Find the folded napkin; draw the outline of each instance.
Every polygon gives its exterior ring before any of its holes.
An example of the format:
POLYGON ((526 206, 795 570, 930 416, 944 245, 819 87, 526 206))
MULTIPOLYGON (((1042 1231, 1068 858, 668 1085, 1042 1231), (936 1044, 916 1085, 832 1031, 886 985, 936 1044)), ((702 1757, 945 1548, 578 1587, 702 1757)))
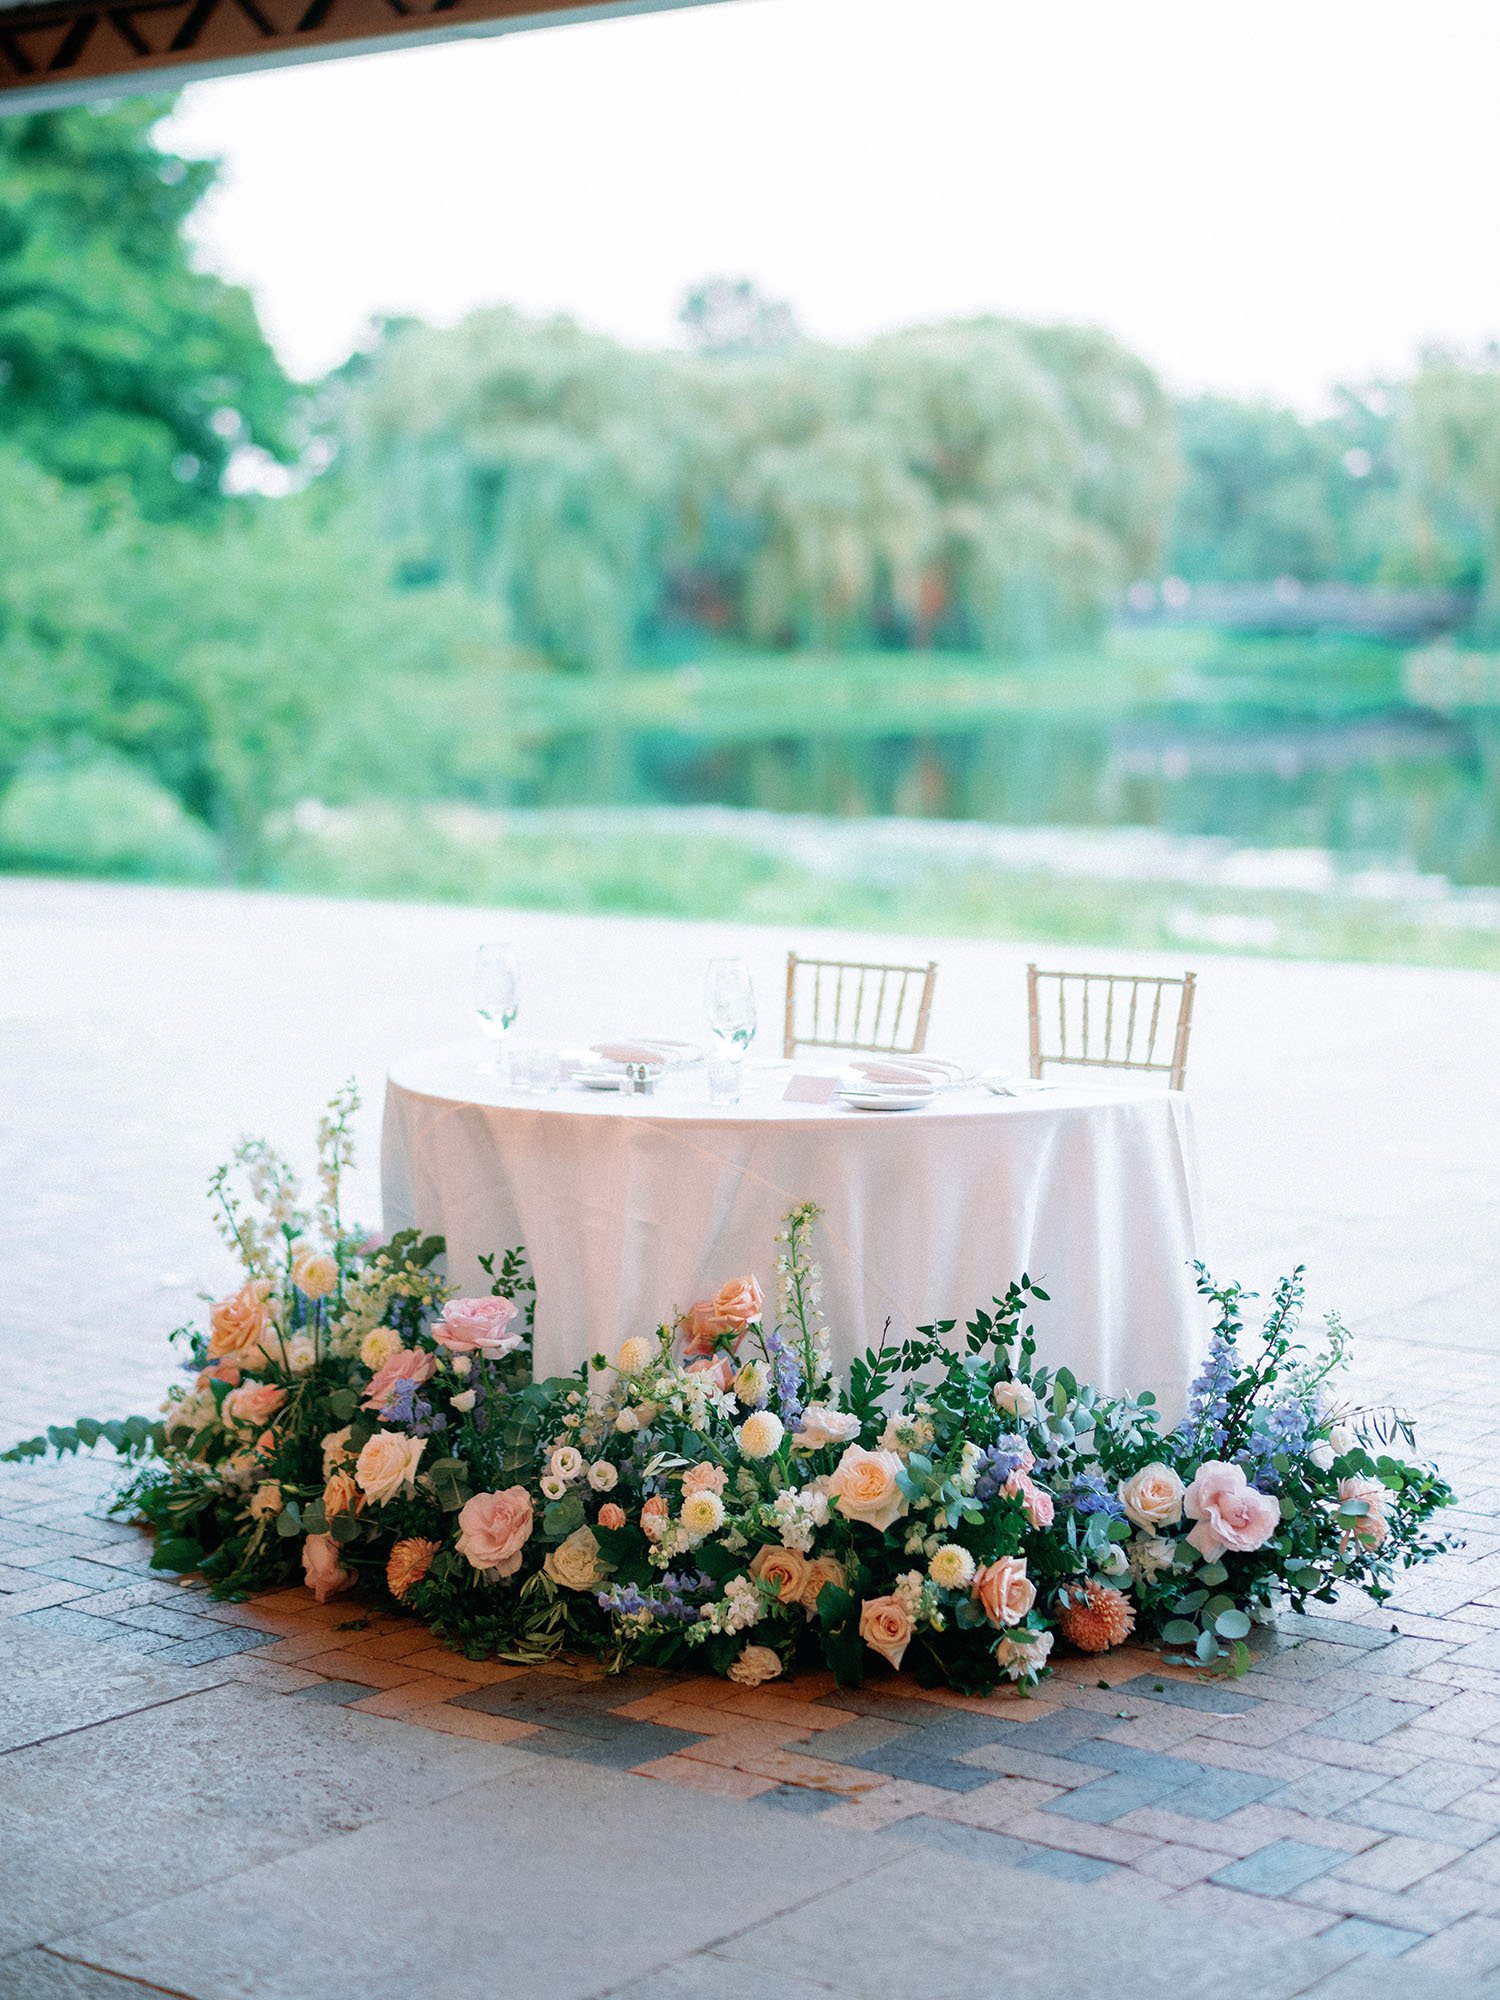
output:
POLYGON ((909 1089, 933 1090, 940 1073, 931 1068, 913 1063, 867 1059, 861 1059, 852 1065, 853 1070, 870 1083, 882 1086, 909 1089))

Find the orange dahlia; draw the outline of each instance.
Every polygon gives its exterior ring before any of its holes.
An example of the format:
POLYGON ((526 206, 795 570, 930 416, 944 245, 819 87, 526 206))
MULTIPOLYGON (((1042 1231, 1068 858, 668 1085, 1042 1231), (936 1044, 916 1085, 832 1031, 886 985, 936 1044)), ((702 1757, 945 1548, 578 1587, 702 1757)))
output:
POLYGON ((386 1573, 388 1587, 398 1600, 404 1599, 411 1588, 425 1577, 441 1545, 436 1541, 423 1538, 408 1538, 399 1541, 391 1548, 386 1573))
POLYGON ((1133 1607, 1120 1591, 1092 1579, 1084 1585, 1067 1587, 1059 1596, 1058 1625, 1065 1639, 1085 1653, 1103 1653, 1123 1643, 1133 1631, 1135 1619, 1133 1607))

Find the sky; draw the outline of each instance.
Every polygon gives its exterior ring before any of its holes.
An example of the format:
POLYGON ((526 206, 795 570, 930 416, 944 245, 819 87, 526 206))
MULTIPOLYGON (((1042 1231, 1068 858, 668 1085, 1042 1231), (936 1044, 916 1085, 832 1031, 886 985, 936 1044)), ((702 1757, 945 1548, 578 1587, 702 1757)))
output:
POLYGON ((411 314, 442 325, 495 302, 574 318, 636 344, 672 343, 681 296, 707 274, 745 275, 791 303, 808 334, 839 342, 918 322, 984 313, 1102 325, 1147 358, 1179 393, 1213 390, 1319 408, 1332 383, 1404 372, 1427 342, 1474 344, 1500 336, 1500 5, 1490 0, 725 0, 723 4, 312 65, 195 85, 165 133, 176 147, 222 158, 225 176, 196 225, 201 261, 253 287, 267 329, 291 370, 311 378, 346 358, 377 314, 411 314))

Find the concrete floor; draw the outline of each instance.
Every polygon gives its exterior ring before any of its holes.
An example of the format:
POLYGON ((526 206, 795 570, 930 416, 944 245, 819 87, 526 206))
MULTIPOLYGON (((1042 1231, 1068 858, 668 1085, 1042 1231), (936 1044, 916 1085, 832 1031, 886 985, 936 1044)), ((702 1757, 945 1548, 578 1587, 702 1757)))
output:
MULTIPOLYGON (((99 1643, 34 1601, 37 1588, 62 1614, 85 1590, 74 1564, 117 1569, 145 1612, 156 1601, 128 1532, 99 1518, 95 1467, 7 1474, 0 1566, 0 1675, 9 1727, 0 1761, 0 1834, 11 1862, 0 1920, 0 1996, 124 2000, 142 1987, 203 2000, 628 1995, 630 2000, 814 2000, 820 1995, 1110 1994, 1441 1995, 1485 1991, 1500 1962, 1500 1892, 1485 1887, 1491 1839, 1482 1826, 1452 1871, 1469 1885, 1463 1909, 1395 1965, 1365 1955, 1355 1930, 1315 1937, 1207 1912, 1202 1885, 1133 1899, 839 1823, 433 1729, 276 1690, 246 1652, 192 1658, 99 1643)), ((732 948, 752 959, 767 1021, 774 1021, 781 954, 807 934, 9 880, 0 882, 0 1343, 8 1384, 0 1440, 75 1414, 150 1408, 169 1372, 162 1338, 227 1271, 200 1197, 205 1176, 240 1131, 260 1131, 305 1160, 321 1099, 351 1070, 367 1090, 359 1207, 374 1220, 380 1081, 392 1054, 463 1029, 471 948, 484 936, 509 935, 524 954, 523 1033, 568 1040, 607 1030, 698 1034, 703 959, 732 948)), ((1203 1162, 1210 1261, 1254 1283, 1306 1258, 1314 1302, 1340 1305, 1360 1336, 1360 1378, 1428 1407, 1464 1471, 1475 1554, 1415 1583, 1406 1616, 1417 1705, 1450 1704, 1422 1771, 1471 1765, 1476 1798, 1494 1780, 1500 1673, 1473 1653, 1496 1623, 1495 1308, 1500 1302, 1500 982, 1477 975, 1206 960, 1190 1070, 1203 1162)), ((931 953, 942 962, 932 1048, 1021 1066, 1026 948, 860 937, 856 955, 931 953)), ((1421 1836, 1393 1830, 1375 1849, 1399 1862, 1421 1836)))

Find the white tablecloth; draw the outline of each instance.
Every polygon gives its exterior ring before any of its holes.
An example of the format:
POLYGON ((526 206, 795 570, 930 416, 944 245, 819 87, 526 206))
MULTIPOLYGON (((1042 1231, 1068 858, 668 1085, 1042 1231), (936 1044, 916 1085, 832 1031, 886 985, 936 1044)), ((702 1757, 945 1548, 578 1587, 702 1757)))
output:
POLYGON ((449 1275, 464 1291, 488 1290, 476 1257, 524 1244, 537 1282, 536 1373, 560 1373, 658 1323, 734 1276, 754 1271, 771 1296, 775 1233, 789 1208, 811 1198, 825 1210, 815 1240, 836 1361, 842 1365, 879 1335, 888 1315, 897 1338, 934 1319, 968 1317, 1024 1270, 1052 1296, 1035 1314, 1040 1358, 1111 1390, 1151 1390, 1175 1417, 1206 1340, 1207 1318, 1194 1290, 1196 1180, 1190 1111, 1183 1096, 1108 1079, 1023 1098, 997 1098, 978 1086, 942 1094, 931 1106, 897 1114, 782 1101, 785 1077, 762 1079, 739 1107, 710 1106, 702 1069, 671 1078, 649 1099, 562 1088, 545 1097, 517 1095, 478 1073, 472 1044, 413 1054, 391 1068, 382 1149, 386 1229, 414 1226, 447 1237, 449 1275))

